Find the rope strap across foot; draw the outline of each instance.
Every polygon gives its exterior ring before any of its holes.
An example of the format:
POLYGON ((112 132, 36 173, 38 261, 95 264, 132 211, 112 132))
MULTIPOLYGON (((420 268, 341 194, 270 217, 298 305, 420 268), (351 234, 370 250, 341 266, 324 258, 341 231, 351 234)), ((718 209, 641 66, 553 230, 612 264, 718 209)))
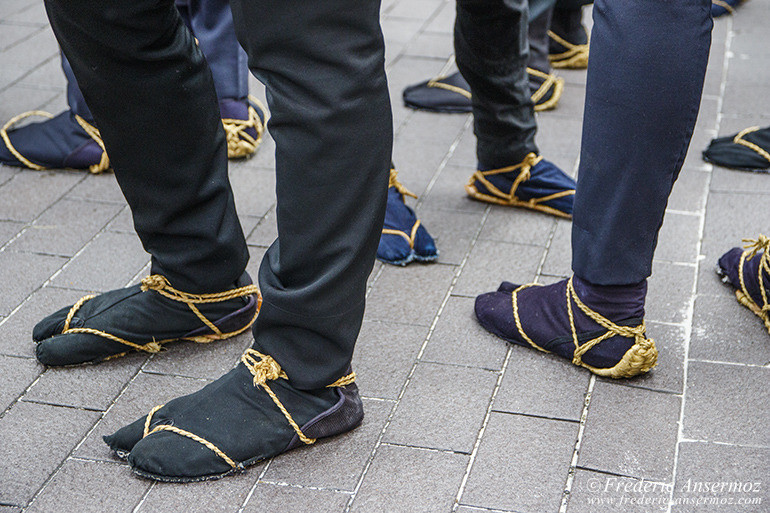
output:
MULTIPOLYGON (((616 378, 633 376, 648 371, 656 364, 657 356, 654 340, 646 338, 646 329, 644 321, 636 327, 622 326, 618 325, 591 309, 580 300, 573 286, 573 279, 569 278, 566 289, 566 301, 572 339, 575 346, 572 363, 586 368, 599 375, 616 378), (584 363, 581 357, 587 352, 600 343, 615 336, 634 339, 634 345, 627 351, 616 365, 610 368, 596 368, 584 363), (590 340, 581 345, 578 340, 577 330, 575 325, 572 302, 586 315, 606 330, 604 334, 590 340)), ((534 348, 544 352, 549 352, 539 346, 527 335, 523 329, 518 310, 518 292, 524 289, 539 284, 529 284, 518 287, 512 294, 512 301, 514 318, 518 331, 527 342, 534 348)))
POLYGON ((733 142, 748 148, 754 151, 769 162, 770 162, 770 152, 769 152, 758 145, 747 140, 743 138, 749 134, 760 130, 761 127, 755 126, 744 129, 740 132, 733 138, 733 142))
MULTIPOLYGON (((381 229, 383 234, 397 235, 403 237, 408 243, 410 248, 414 248, 415 239, 417 231, 422 222, 418 219, 413 226, 409 235, 404 231, 395 229, 385 228, 381 229)), ((392 187, 396 189, 397 192, 403 196, 409 196, 415 198, 419 197, 410 191, 398 181, 398 173, 395 169, 391 169, 390 172, 389 183, 388 188, 392 187)))
MULTIPOLYGON (((243 297, 256 294, 258 303, 257 314, 261 303, 261 295, 257 286, 253 284, 219 293, 203 294, 189 294, 178 290, 172 287, 166 278, 160 275, 151 275, 144 278, 141 283, 141 291, 152 290, 172 300, 185 303, 190 309, 214 334, 191 338, 194 342, 204 343, 235 336, 246 330, 256 318, 256 312, 253 319, 244 327, 233 332, 223 333, 216 325, 203 315, 195 305, 225 301, 239 297, 243 297)), ((89 328, 71 328, 70 324, 76 313, 88 300, 93 299, 96 295, 87 295, 78 300, 70 309, 65 320, 64 327, 61 334, 78 333, 94 335, 123 344, 136 350, 155 354, 161 350, 161 344, 175 339, 155 341, 144 344, 137 344, 101 330, 89 328)))
POLYGON ((552 31, 548 30, 548 35, 561 46, 567 49, 565 52, 557 54, 550 54, 549 59, 553 68, 586 68, 588 64, 589 52, 589 44, 574 44, 561 37, 552 31))
MULTIPOLYGON (((35 163, 23 156, 12 144, 8 135, 8 130, 20 121, 29 117, 38 116, 51 119, 55 116, 47 112, 38 110, 23 113, 16 116, 9 120, 0 130, 0 136, 8 149, 16 159, 29 168, 35 170, 45 170, 49 168, 35 163)), ((101 159, 99 163, 89 166, 89 171, 94 174, 98 174, 103 172, 110 168, 110 163, 102 140, 99 131, 92 125, 76 114, 74 118, 87 134, 92 139, 97 143, 102 150, 101 159)))
POLYGON ((478 170, 472 175, 466 188, 473 197, 508 206, 518 206, 541 211, 564 217, 572 217, 562 212, 543 204, 552 200, 575 194, 575 189, 570 189, 537 198, 531 198, 527 200, 523 200, 517 197, 516 193, 519 185, 531 178, 531 169, 544 158, 533 153, 528 153, 522 162, 516 165, 485 171, 478 170), (501 190, 489 181, 487 177, 500 174, 520 171, 507 192, 501 190), (484 194, 477 191, 475 184, 476 179, 482 183, 492 195, 484 194))
MULTIPOLYGON (((277 362, 270 355, 265 355, 255 350, 250 348, 241 356, 241 361, 253 376, 254 386, 263 389, 282 413, 301 441, 308 445, 315 443, 316 439, 307 437, 268 384, 268 381, 280 379, 288 379, 288 377, 277 362)), ((159 431, 170 431, 194 440, 208 448, 220 457, 234 469, 238 468, 238 464, 218 447, 209 441, 188 431, 166 424, 162 424, 150 429, 153 415, 164 406, 160 405, 155 407, 150 411, 145 420, 143 438, 159 431)), ((340 387, 348 385, 354 382, 356 377, 355 372, 342 377, 326 387, 340 387)))
POLYGON ((734 14, 735 10, 728 2, 721 0, 712 0, 712 3, 723 8, 730 14, 734 14))
POLYGON ((740 290, 736 290, 736 297, 740 303, 745 306, 762 319, 770 334, 770 305, 768 301, 769 294, 765 287, 763 274, 770 278, 770 238, 764 235, 760 234, 757 239, 743 239, 745 251, 742 254, 739 263, 739 270, 740 290), (759 289, 762 300, 762 305, 757 304, 752 298, 747 289, 744 276, 744 263, 755 257, 761 250, 762 253, 757 276, 759 289))
MULTIPOLYGON (((229 158, 242 158, 253 154, 261 143, 266 127, 266 120, 263 122, 254 106, 250 104, 248 106, 248 118, 245 120, 230 118, 223 118, 222 121, 225 131, 229 158), (246 131, 253 128, 257 134, 256 139, 246 131)), ((249 94, 248 99, 262 110, 263 115, 267 115, 267 108, 255 97, 249 94)))

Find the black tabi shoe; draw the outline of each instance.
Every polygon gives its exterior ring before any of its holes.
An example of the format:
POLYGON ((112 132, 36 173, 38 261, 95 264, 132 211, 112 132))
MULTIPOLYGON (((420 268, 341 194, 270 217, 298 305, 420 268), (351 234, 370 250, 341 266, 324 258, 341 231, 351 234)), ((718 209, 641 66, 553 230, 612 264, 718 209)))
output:
POLYGON ((740 304, 746 307, 763 321, 765 327, 770 334, 770 238, 760 234, 757 239, 744 239, 745 249, 736 247, 724 254, 718 261, 717 272, 722 278, 723 282, 730 285, 735 291, 736 298, 740 304))

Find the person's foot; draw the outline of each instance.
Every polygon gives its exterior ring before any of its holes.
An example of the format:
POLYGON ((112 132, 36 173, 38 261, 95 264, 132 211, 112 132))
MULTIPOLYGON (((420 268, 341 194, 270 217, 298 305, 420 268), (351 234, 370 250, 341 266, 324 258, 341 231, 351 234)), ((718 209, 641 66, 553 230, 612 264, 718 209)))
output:
POLYGON ((417 197, 403 186, 398 180, 396 169, 391 169, 385 218, 384 225, 377 252, 377 258, 386 263, 403 266, 413 261, 426 262, 431 262, 438 259, 438 251, 433 239, 412 210, 405 202, 405 196, 417 197))
POLYGON ((242 100, 234 99, 223 99, 219 101, 220 111, 227 139, 228 153, 228 159, 239 159, 248 157, 254 154, 261 143, 263 135, 266 129, 267 111, 263 104, 256 98, 250 95, 247 99, 242 100))
POLYGON ((571 218, 576 184, 573 179, 552 163, 530 152, 521 163, 499 169, 480 169, 473 174, 465 188, 469 196, 478 200, 501 205, 521 207, 540 211, 561 217, 571 218))
POLYGON ((717 272, 725 283, 733 287, 738 301, 761 319, 770 334, 770 238, 760 234, 757 239, 744 239, 746 250, 736 247, 725 253, 718 261, 717 272))
POLYGON ((770 127, 763 128, 751 127, 743 130, 737 134, 713 139, 702 154, 704 161, 717 165, 733 169, 748 171, 770 171, 770 127))
POLYGON ((88 169, 93 173, 99 173, 109 168, 109 160, 106 155, 99 133, 93 125, 71 111, 67 110, 55 116, 43 111, 35 111, 24 113, 9 120, 0 131, 0 163, 10 166, 23 167, 38 170, 54 168, 88 169), (47 120, 28 124, 19 128, 13 128, 19 121, 32 116, 48 117, 47 120))
POLYGON ((744 2, 744 0, 712 0, 711 13, 714 18, 728 14, 734 14, 735 8, 744 2))
POLYGON ((352 373, 325 387, 315 390, 300 390, 293 387, 289 379, 274 359, 249 348, 236 368, 193 394, 175 399, 154 409, 145 416, 103 439, 119 457, 127 458, 134 472, 143 477, 160 481, 185 482, 215 479, 240 471, 258 462, 300 446, 312 444, 318 439, 338 435, 360 426, 364 416, 363 407, 352 373))
POLYGON ((212 294, 188 294, 172 287, 165 278, 159 275, 152 275, 143 279, 140 285, 115 290, 96 296, 86 296, 73 305, 62 309, 39 322, 33 329, 36 357, 43 365, 54 366, 96 363, 135 351, 151 353, 159 352, 164 344, 178 339, 206 343, 231 337, 248 329, 256 318, 261 301, 260 293, 245 272, 230 290, 212 294))
MULTIPOLYGON (((443 113, 465 113, 472 112, 471 94, 469 85, 459 71, 447 76, 441 76, 406 87, 403 92, 403 99, 406 106, 415 109, 443 113)), ((535 111, 543 111, 556 108, 563 91, 564 80, 552 74, 543 72, 532 68, 527 68, 531 93, 535 111)))
POLYGON ((582 69, 587 68, 589 55, 589 40, 587 31, 582 23, 582 8, 576 9, 554 9, 551 24, 549 48, 549 59, 552 67, 557 68, 582 69))
POLYGON ((512 343, 558 355, 601 376, 616 378, 630 377, 649 371, 656 363, 658 354, 653 340, 646 338, 644 319, 644 301, 646 294, 646 281, 633 286, 596 286, 574 277, 545 287, 531 284, 521 286, 504 282, 497 291, 480 295, 475 300, 475 314, 480 324, 488 331, 512 343))

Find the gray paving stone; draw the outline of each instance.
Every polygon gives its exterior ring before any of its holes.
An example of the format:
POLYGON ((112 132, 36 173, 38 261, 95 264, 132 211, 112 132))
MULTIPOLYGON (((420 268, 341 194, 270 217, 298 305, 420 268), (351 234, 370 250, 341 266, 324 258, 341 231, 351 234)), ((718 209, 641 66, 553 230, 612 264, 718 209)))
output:
POLYGON ((442 4, 442 0, 399 0, 394 7, 389 10, 386 14, 395 17, 425 19, 433 15, 442 4))
POLYGON ((677 423, 680 413, 681 400, 679 396, 634 388, 597 380, 592 394, 578 465, 582 468, 607 472, 626 476, 668 482, 672 475, 677 434, 677 423))
MULTIPOLYGON (((425 32, 418 35, 407 47, 406 54, 411 56, 439 58, 448 58, 454 51, 452 34, 446 33, 433 33, 425 32)), ((425 80, 432 78, 426 75, 425 80)))
POLYGON ((203 344, 191 342, 178 342, 166 346, 167 351, 153 355, 148 363, 142 369, 147 372, 175 375, 196 378, 216 379, 230 370, 236 365, 244 351, 253 344, 253 338, 249 329, 245 333, 229 339, 203 344))
POLYGON ((61 287, 93 290, 102 292, 123 287, 130 280, 145 266, 150 259, 149 255, 145 252, 137 236, 131 234, 104 232, 93 239, 83 251, 75 257, 63 271, 52 281, 53 285, 61 287))
POLYGON ((421 198, 423 209, 449 210, 480 214, 487 210, 489 204, 471 199, 466 193, 463 188, 474 172, 474 167, 447 165, 440 172, 437 179, 428 193, 421 198))
POLYGON ((146 415, 154 406, 165 403, 174 398, 194 392, 203 387, 209 381, 195 379, 140 373, 137 377, 132 381, 74 453, 76 457, 113 461, 114 457, 109 449, 102 440, 102 436, 112 434, 120 428, 146 415))
POLYGON ((767 512, 767 503, 770 499, 765 477, 770 474, 770 449, 694 442, 682 442, 680 448, 677 477, 674 490, 672 511, 676 513, 690 512, 737 511, 752 513, 767 512), (704 487, 708 483, 710 489, 706 491, 704 487))
POLYGON ((298 449, 274 459, 264 477, 265 481, 284 483, 300 486, 326 488, 353 492, 363 472, 370 455, 393 406, 391 402, 364 400, 365 416, 363 424, 354 431, 328 440, 320 441, 312 446, 298 449))
POLYGON ((12 506, 0 505, 0 513, 19 513, 22 511, 20 507, 12 506))
POLYGON ((471 248, 471 242, 481 223, 483 215, 478 213, 455 212, 443 210, 436 210, 423 208, 418 210, 418 217, 434 239, 439 252, 439 262, 457 265, 461 264, 471 248))
POLYGON ((49 205, 66 193, 68 189, 76 185, 84 177, 74 173, 45 171, 17 173, 11 180, 0 187, 0 219, 29 222, 34 219, 50 206, 49 205))
MULTIPOLYGON (((551 116, 544 113, 537 116, 537 123, 538 127, 536 140, 542 156, 560 166, 567 174, 574 176, 573 171, 574 165, 580 151, 582 131, 582 117, 574 119, 566 119, 560 116, 551 116)), ((565 89, 565 93, 573 87, 569 84, 565 89)), ((569 92, 569 96, 573 96, 573 92, 569 92)), ((562 75, 562 69, 557 74, 562 75)), ((556 113, 561 109, 557 108, 556 113)))
MULTIPOLYGON (((457 147, 448 162, 451 165, 461 167, 470 167, 472 172, 467 175, 472 175, 473 171, 477 169, 476 140, 472 128, 468 128, 463 134, 457 147)), ((463 185, 468 182, 468 177, 463 181, 463 185)))
POLYGON ((108 231, 123 233, 135 233, 132 215, 130 209, 126 204, 120 211, 110 222, 107 226, 108 231))
POLYGON ((72 256, 102 229, 106 224, 120 209, 117 205, 111 204, 66 200, 62 200, 55 204, 45 212, 19 237, 9 247, 14 250, 68 256, 72 256))
POLYGON ((147 495, 137 512, 161 512, 210 513, 219 512, 236 513, 246 500, 265 464, 260 464, 248 469, 245 473, 233 475, 221 480, 196 483, 157 483, 147 495))
POLYGON ((23 505, 27 503, 97 419, 99 413, 23 402, 18 402, 0 421, 0 459, 4 463, 0 470, 0 481, 3 485, 0 489, 0 503, 23 505))
POLYGON ((355 349, 352 365, 357 374, 357 382, 363 396, 369 397, 397 399, 425 339, 428 331, 427 327, 375 321, 364 321, 355 349))
POLYGON ((388 16, 384 16, 380 19, 384 37, 386 44, 386 48, 390 44, 405 44, 410 42, 419 32, 424 22, 421 20, 395 18, 388 16))
POLYGON ((738 303, 733 294, 726 293, 729 289, 725 287, 725 294, 721 296, 697 296, 695 304, 690 352, 689 357, 693 359, 711 360, 760 365, 764 365, 770 362, 770 344, 768 344, 767 333, 761 320, 743 306, 738 303))
POLYGON ((671 488, 671 483, 648 481, 604 474, 583 470, 577 470, 572 486, 567 509, 567 513, 609 513, 618 511, 644 513, 667 512, 671 488))
POLYGON ((711 186, 711 190, 721 192, 762 193, 770 193, 770 181, 765 173, 759 173, 733 170, 717 166, 713 166, 711 186))
POLYGON ((438 264, 421 266, 412 265, 405 268, 390 266, 384 268, 368 298, 365 317, 370 320, 378 320, 421 325, 430 325, 440 306, 456 272, 456 266, 438 264))
POLYGON ((268 247, 276 240, 278 235, 275 208, 274 206, 263 217, 249 235, 246 242, 250 245, 254 245, 268 247))
POLYGON ((438 12, 432 18, 425 30, 431 32, 453 33, 454 23, 455 19, 456 7, 452 2, 445 2, 438 12))
POLYGON ((44 368, 35 361, 31 359, 6 356, 0 356, 0 412, 5 411, 26 389, 40 374, 44 368))
POLYGON ((70 510, 85 513, 130 512, 139 502, 151 483, 146 480, 138 479, 132 473, 127 465, 112 463, 68 459, 55 475, 52 480, 27 510, 31 513, 35 512, 44 513, 61 510, 63 506, 70 510))
POLYGON ((704 207, 708 189, 708 185, 709 173, 693 168, 683 168, 683 169, 678 179, 675 183, 668 202, 668 209, 675 210, 693 212, 700 212, 704 207))
POLYGON ((474 299, 451 296, 445 306, 422 356, 423 361, 452 364, 496 370, 501 369, 509 346, 506 342, 484 330, 475 319, 474 308, 474 299))
POLYGON ((420 362, 400 402, 384 436, 383 441, 399 444, 468 453, 472 450, 486 413, 489 402, 497 380, 497 374, 484 370, 420 362))
POLYGON ((82 181, 67 194, 68 198, 76 198, 94 201, 117 203, 125 206, 126 202, 113 173, 103 173, 98 175, 88 174, 84 177, 81 177, 82 181))
POLYGON ((87 408, 97 410, 106 410, 117 396, 146 360, 148 356, 138 353, 134 353, 128 356, 94 365, 59 368, 48 368, 24 397, 25 400, 33 401, 56 405, 87 408))
POLYGON ((11 251, 5 251, 0 254, 0 283, 4 284, 3 293, 0 297, 0 315, 6 316, 33 292, 37 289, 57 270, 64 264, 65 258, 33 254, 22 254, 11 251))
POLYGON ((513 243, 546 245, 556 222, 554 218, 534 211, 516 208, 511 209, 492 207, 484 223, 479 239, 513 243))
POLYGON ((494 410, 560 419, 579 421, 582 414, 590 374, 583 370, 560 358, 527 348, 517 346, 513 348, 505 375, 493 405, 494 410))
POLYGON ((687 397, 685 402, 683 432, 685 437, 696 440, 766 446, 770 445, 770 432, 767 428, 770 422, 770 391, 767 386, 770 370, 762 367, 752 367, 691 361, 688 366, 687 397))
POLYGON ((271 169, 247 167, 242 163, 236 162, 230 165, 230 180, 234 193, 238 214, 260 217, 264 216, 276 200, 275 195, 275 172, 271 169))
POLYGON ((682 323, 687 319, 696 270, 693 266, 658 262, 653 262, 652 275, 648 282, 648 291, 645 308, 647 320, 671 323, 682 323))
POLYGON ((14 313, 0 324, 0 353, 17 356, 34 357, 34 343, 31 338, 34 325, 47 316, 68 305, 72 304, 85 294, 82 292, 63 289, 47 286, 37 291, 14 313))
POLYGON ((327 490, 319 490, 286 486, 280 486, 263 483, 259 483, 249 501, 244 508, 242 513, 260 513, 268 511, 272 513, 293 513, 303 511, 311 511, 319 513, 339 513, 343 512, 350 498, 348 494, 327 490))
POLYGON ((578 423, 499 413, 492 413, 460 502, 466 505, 525 513, 537 513, 558 511, 578 431, 578 423))
POLYGON ((658 351, 658 363, 651 371, 627 381, 617 382, 625 385, 681 394, 683 390, 685 349, 688 343, 686 336, 686 329, 682 326, 661 324, 654 322, 647 322, 647 336, 654 340, 658 351))
POLYGON ((12 238, 18 234, 21 229, 25 226, 24 223, 11 221, 0 221, 0 246, 4 245, 12 238))
POLYGON ((480 294, 496 290, 502 281, 508 281, 516 283, 527 283, 533 281, 544 251, 544 247, 486 241, 478 241, 472 250, 453 291, 453 294, 474 297, 480 294))
MULTIPOLYGON (((449 148, 449 144, 433 144, 423 139, 403 137, 396 135, 393 151, 393 159, 399 174, 400 181, 411 191, 416 194, 421 195, 435 174, 444 159, 449 148)), ((464 194, 462 187, 458 187, 458 192, 464 194)))
POLYGON ((412 511, 445 513, 451 510, 468 462, 468 456, 450 453, 384 445, 379 448, 370 468, 352 505, 351 513, 380 513, 384 511, 403 512, 412 511))
POLYGON ((668 212, 665 216, 664 222, 660 231, 654 259, 666 261, 695 263, 697 258, 701 217, 668 212))
POLYGON ((564 220, 558 220, 554 232, 543 267, 543 273, 552 275, 568 277, 572 274, 571 232, 572 228, 571 222, 564 220))

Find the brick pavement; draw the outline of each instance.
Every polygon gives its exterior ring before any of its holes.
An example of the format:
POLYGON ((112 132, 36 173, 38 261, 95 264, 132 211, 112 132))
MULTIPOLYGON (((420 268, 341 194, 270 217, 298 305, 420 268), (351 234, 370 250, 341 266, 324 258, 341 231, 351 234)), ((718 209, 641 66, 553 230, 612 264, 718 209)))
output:
MULTIPOLYGON (((401 106, 402 87, 438 73, 452 49, 453 2, 441 0, 385 0, 383 21, 396 128, 395 160, 406 185, 421 196, 415 207, 440 244, 440 263, 397 268, 376 264, 371 278, 367 313, 354 361, 368 412, 363 426, 351 434, 264 463, 239 476, 205 484, 165 485, 134 478, 126 466, 112 457, 99 437, 146 413, 154 405, 196 389, 229 369, 250 341, 246 335, 210 346, 180 345, 153 357, 137 355, 94 367, 44 370, 32 357, 31 327, 38 319, 84 294, 132 284, 147 271, 148 258, 132 231, 131 220, 112 175, 95 176, 69 171, 33 172, 0 167, 0 513, 27 511, 458 512, 769 511, 770 465, 770 344, 757 319, 737 303, 713 273, 716 258, 726 249, 770 226, 770 177, 713 168, 698 157, 711 137, 770 122, 770 62, 767 55, 770 2, 755 0, 740 8, 736 17, 717 20, 701 115, 684 169, 671 199, 650 284, 647 321, 660 350, 660 364, 648 376, 622 382, 597 378, 552 357, 509 345, 482 331, 471 317, 473 296, 496 287, 500 279, 551 282, 569 274, 569 222, 534 213, 489 206, 466 199, 462 187, 474 168, 474 145, 469 116, 416 113, 401 106), (692 489, 701 481, 761 482, 761 492, 715 495, 722 499, 764 499, 761 505, 736 506, 631 504, 631 500, 667 501, 673 497, 709 497, 692 489)), ((66 106, 56 45, 39 0, 4 0, 0 5, 0 121, 26 110, 42 108, 57 113, 66 106)), ((254 159, 232 165, 231 175, 252 255, 251 275, 275 234, 272 142, 267 140, 254 159)), ((585 72, 563 71, 567 86, 558 109, 538 116, 542 153, 569 171, 577 168, 585 72)))

